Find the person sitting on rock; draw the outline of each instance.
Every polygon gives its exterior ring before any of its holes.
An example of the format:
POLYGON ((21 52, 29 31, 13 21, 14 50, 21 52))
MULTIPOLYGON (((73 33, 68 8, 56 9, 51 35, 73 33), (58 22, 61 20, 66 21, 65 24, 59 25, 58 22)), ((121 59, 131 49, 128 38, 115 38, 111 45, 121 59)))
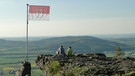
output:
POLYGON ((63 46, 59 46, 61 47, 58 49, 58 54, 63 55, 65 56, 66 54, 65 55, 65 50, 63 46))
POLYGON ((73 51, 70 45, 69 48, 67 50, 67 54, 68 56, 72 56, 73 55, 73 51))

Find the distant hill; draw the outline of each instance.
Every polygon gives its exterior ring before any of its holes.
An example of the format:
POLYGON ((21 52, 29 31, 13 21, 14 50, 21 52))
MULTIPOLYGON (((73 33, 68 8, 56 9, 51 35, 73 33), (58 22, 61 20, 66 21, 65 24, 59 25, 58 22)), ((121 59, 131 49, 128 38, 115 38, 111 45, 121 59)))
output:
POLYGON ((103 38, 135 38, 135 33, 131 33, 127 34, 105 34, 97 35, 93 35, 94 37, 103 38))
MULTIPOLYGON (((123 49, 124 51, 134 49, 134 48, 128 45, 124 44, 111 41, 107 40, 94 37, 90 36, 67 36, 63 37, 56 37, 48 38, 37 41, 29 41, 29 49, 30 51, 34 51, 47 50, 55 52, 60 47, 58 46, 63 45, 66 50, 69 47, 67 46, 72 46, 73 50, 77 53, 77 52, 80 53, 95 52, 113 51, 115 50, 116 45, 118 45, 122 47, 122 51, 123 49)), ((7 50, 24 50, 26 46, 25 47, 26 43, 23 41, 12 41, 0 39, 0 51, 4 50, 2 49, 7 50)))
POLYGON ((110 41, 117 42, 128 45, 134 47, 135 45, 135 38, 105 38, 110 41))
POLYGON ((135 45, 135 33, 132 33, 128 34, 115 34, 109 35, 111 34, 105 35, 95 35, 95 37, 96 37, 107 40, 120 43, 128 45, 134 47, 135 45))
MULTIPOLYGON (((26 37, 4 37, 2 38, 1 39, 12 41, 26 41, 26 37)), ((38 36, 40 37, 29 37, 29 41, 37 41, 43 39, 50 38, 54 36, 40 36, 42 37, 38 36)))
POLYGON ((123 50, 128 50, 133 49, 133 48, 129 46, 124 44, 111 41, 97 38, 96 37, 88 36, 68 36, 64 37, 56 37, 45 39, 39 41, 35 41, 31 42, 31 46, 34 46, 30 48, 33 48, 33 50, 38 50, 38 49, 42 50, 44 49, 51 50, 55 50, 55 51, 60 47, 58 46, 63 45, 65 48, 66 49, 69 47, 67 46, 72 46, 75 52, 84 52, 82 53, 86 52, 84 53, 91 52, 99 52, 110 51, 114 51, 116 46, 117 45, 121 46, 123 50))
POLYGON ((0 40, 0 51, 8 51, 12 50, 10 51, 15 50, 22 50, 23 49, 24 51, 25 46, 25 42, 19 41, 12 41, 1 39, 0 40))

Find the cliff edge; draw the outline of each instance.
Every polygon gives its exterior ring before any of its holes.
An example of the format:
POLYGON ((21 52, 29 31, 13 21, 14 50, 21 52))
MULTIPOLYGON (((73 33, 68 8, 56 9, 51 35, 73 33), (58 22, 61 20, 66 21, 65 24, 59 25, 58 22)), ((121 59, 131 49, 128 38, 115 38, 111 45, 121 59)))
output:
MULTIPOLYGON (((124 75, 133 71, 135 71, 135 58, 131 57, 121 58, 110 57, 106 57, 105 54, 101 53, 91 53, 87 54, 76 54, 72 56, 68 57, 70 56, 54 55, 48 55, 42 54, 38 55, 35 61, 37 65, 37 67, 38 65, 43 72, 44 69, 46 76, 48 76, 48 74, 53 73, 53 75, 59 73, 64 76, 64 75, 70 74, 76 76, 77 74, 83 76, 103 76, 101 75, 105 76, 109 76, 116 75, 116 74, 122 76, 120 75, 124 75), (56 61, 60 64, 59 65, 57 68, 57 73, 52 72, 54 69, 56 72, 56 69, 52 68, 56 66, 54 66, 50 68, 51 63, 53 65, 54 65, 52 61, 56 61), (52 69, 51 70, 51 71, 48 70, 52 69), (61 69, 58 69, 59 68, 61 69)), ((67 75, 69 76, 71 75, 67 75)))

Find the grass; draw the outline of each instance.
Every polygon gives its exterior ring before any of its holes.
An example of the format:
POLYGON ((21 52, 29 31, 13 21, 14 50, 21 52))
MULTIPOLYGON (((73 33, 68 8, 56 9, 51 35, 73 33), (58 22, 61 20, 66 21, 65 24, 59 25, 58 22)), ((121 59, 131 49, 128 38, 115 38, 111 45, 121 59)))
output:
MULTIPOLYGON (((9 74, 9 71, 13 70, 14 71, 21 69, 20 68, 20 63, 26 59, 26 51, 22 50, 23 51, 0 51, 1 52, 0 55, 0 72, 1 70, 4 74, 4 76, 15 76, 15 74, 9 74)), ((32 68, 32 75, 30 76, 38 76, 42 75, 42 71, 36 66, 35 60, 38 54, 44 53, 42 54, 46 54, 50 51, 40 50, 42 51, 30 51, 29 54, 30 52, 29 56, 29 60, 31 64, 32 68)), ((107 57, 113 57, 115 54, 116 53, 106 53, 107 57)), ((134 51, 127 51, 129 52, 125 52, 125 54, 130 54, 135 53, 134 51)))
MULTIPOLYGON (((20 69, 20 63, 26 59, 26 55, 24 51, 11 51, 13 52, 9 51, 1 51, 0 56, 0 72, 1 70, 4 74, 4 76, 15 76, 15 74, 9 74, 10 71, 15 71, 20 69)), ((39 53, 33 53, 29 55, 29 62, 31 63, 32 71, 31 69, 32 75, 33 76, 38 76, 42 75, 42 71, 36 66, 35 60, 38 54, 41 54, 39 53)), ((47 51, 42 51, 42 53, 45 53, 47 51)))

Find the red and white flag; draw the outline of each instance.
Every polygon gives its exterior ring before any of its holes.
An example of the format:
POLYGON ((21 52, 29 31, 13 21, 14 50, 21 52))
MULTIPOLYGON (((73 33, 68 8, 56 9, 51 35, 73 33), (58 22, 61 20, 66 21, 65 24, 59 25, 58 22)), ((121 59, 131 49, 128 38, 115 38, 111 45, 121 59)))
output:
POLYGON ((32 20, 43 20, 48 21, 49 19, 50 10, 50 6, 42 6, 34 5, 30 5, 29 8, 29 18, 27 19, 32 20))

